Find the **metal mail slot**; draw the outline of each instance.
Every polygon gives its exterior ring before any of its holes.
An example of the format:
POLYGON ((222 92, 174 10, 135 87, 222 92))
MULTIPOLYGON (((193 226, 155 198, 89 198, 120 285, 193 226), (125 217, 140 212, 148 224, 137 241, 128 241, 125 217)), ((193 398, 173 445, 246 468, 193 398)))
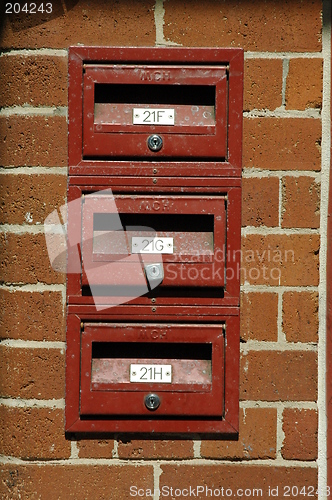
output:
POLYGON ((223 287, 225 283, 226 201, 224 196, 184 196, 118 195, 112 196, 95 193, 84 198, 83 203, 82 232, 82 261, 84 271, 82 281, 83 285, 128 286, 141 286, 157 278, 161 287, 223 287))
POLYGON ((84 69, 83 136, 83 157, 141 157, 145 156, 156 157, 182 157, 201 156, 225 158, 227 150, 227 68, 223 66, 184 66, 166 65, 86 64, 84 69), (160 149, 150 149, 148 139, 153 133, 161 137, 160 149))
POLYGON ((105 175, 151 176, 153 168, 154 175, 173 176, 241 177, 242 139, 243 50, 238 48, 210 48, 128 47, 78 47, 69 48, 68 139, 69 175, 89 176, 93 173, 105 175))
MULTIPOLYGON (((152 324, 86 323, 81 334, 81 393, 80 410, 82 415, 148 415, 152 417, 158 415, 202 415, 209 416, 223 415, 224 346, 224 324, 212 324, 204 325, 204 329, 199 325, 171 324, 152 324), (146 382, 131 382, 130 377, 130 365, 154 367, 157 376, 154 380, 146 382), (172 381, 165 383, 160 381, 158 366, 172 366, 172 381), (149 408, 145 400, 150 395, 157 397, 159 404, 157 408, 149 408)), ((142 373, 146 376, 144 369, 142 373)))

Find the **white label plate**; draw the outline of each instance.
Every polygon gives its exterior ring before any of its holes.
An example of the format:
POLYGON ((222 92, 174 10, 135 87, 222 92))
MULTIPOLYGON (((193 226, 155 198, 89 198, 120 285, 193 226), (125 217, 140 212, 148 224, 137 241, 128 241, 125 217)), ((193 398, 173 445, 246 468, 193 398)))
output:
POLYGON ((173 245, 173 237, 132 237, 132 253, 157 254, 173 254, 174 250, 173 245))
POLYGON ((130 364, 130 382, 151 383, 172 383, 172 365, 162 364, 130 364))
POLYGON ((133 124, 142 125, 175 125, 175 109, 164 109, 160 108, 156 109, 142 108, 133 108, 133 124))

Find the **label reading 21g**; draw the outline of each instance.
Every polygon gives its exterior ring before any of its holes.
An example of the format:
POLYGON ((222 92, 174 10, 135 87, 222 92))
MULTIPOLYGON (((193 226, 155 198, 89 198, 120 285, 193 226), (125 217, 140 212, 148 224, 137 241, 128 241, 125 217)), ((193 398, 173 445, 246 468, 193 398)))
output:
POLYGON ((157 108, 159 109, 137 108, 133 108, 133 125, 174 125, 175 121, 175 113, 174 109, 165 109, 157 108))
POLYGON ((173 254, 174 249, 173 244, 173 237, 132 237, 132 253, 161 254, 173 254))

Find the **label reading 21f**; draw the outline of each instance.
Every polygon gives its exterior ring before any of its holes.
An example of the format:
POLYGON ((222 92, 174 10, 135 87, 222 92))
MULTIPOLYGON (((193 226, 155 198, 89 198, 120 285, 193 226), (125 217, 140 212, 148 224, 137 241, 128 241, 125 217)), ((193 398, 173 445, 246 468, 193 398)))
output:
POLYGON ((137 108, 133 108, 133 125, 175 125, 175 113, 174 109, 165 109, 157 108, 159 109, 137 108))

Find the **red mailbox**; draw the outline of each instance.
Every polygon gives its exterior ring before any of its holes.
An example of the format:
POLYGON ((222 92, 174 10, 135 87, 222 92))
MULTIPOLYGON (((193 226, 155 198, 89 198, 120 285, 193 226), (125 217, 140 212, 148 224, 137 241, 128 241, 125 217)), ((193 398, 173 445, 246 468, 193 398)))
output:
POLYGON ((204 157, 225 158, 227 150, 227 66, 216 67, 212 66, 139 65, 135 64, 127 65, 119 63, 111 65, 85 64, 83 83, 83 158, 113 157, 130 158, 134 156, 144 158, 204 157), (152 134, 158 134, 162 141, 158 149, 150 146, 148 140, 152 134))
POLYGON ((183 175, 228 177, 241 176, 241 128, 243 81, 243 51, 238 49, 131 48, 71 47, 69 53, 69 171, 71 175, 106 175, 149 176, 156 170, 158 175, 178 177, 183 175))
MULTIPOLYGON (((97 194, 84 197, 82 224, 82 258, 83 266, 96 271, 97 276, 92 272, 88 282, 87 277, 83 275, 83 284, 117 285, 118 278, 107 275, 107 266, 100 266, 100 262, 117 262, 131 254, 144 256, 145 269, 150 264, 159 265, 160 259, 155 257, 162 255, 163 268, 161 286, 224 286, 225 280, 226 211, 224 196, 202 196, 198 198, 193 196, 164 196, 138 195, 134 197, 127 195, 115 196, 97 194), (120 219, 120 232, 111 222, 120 219)), ((128 262, 128 273, 123 272, 120 278, 122 283, 129 286, 134 283, 134 275, 128 262)))
POLYGON ((86 307, 69 306, 68 329, 71 339, 67 346, 66 387, 66 426, 68 431, 119 432, 223 433, 230 436, 236 434, 238 425, 239 372, 238 368, 239 322, 239 308, 225 308, 217 318, 215 308, 179 307, 176 313, 170 308, 161 308, 151 322, 151 308, 127 306, 97 313, 86 307))
POLYGON ((238 432, 239 357, 239 317, 241 210, 241 173, 243 53, 240 49, 130 48, 74 47, 69 50, 69 146, 67 320, 66 383, 66 431, 71 432, 114 432, 221 433, 234 437, 238 432))
POLYGON ((127 292, 134 291, 128 297, 138 296, 136 301, 147 302, 145 295, 149 287, 154 289, 154 296, 167 298, 171 304, 179 294, 187 292, 187 301, 194 294, 195 302, 199 301, 198 293, 207 297, 211 293, 214 299, 225 305, 238 305, 240 272, 240 221, 239 217, 240 193, 239 188, 225 189, 224 195, 184 195, 110 194, 109 190, 101 190, 83 195, 81 189, 75 188, 80 197, 74 207, 75 213, 69 218, 69 233, 77 231, 81 257, 82 275, 69 275, 68 285, 75 295, 82 295, 87 288, 94 287, 94 293, 105 291, 105 301, 108 295, 110 301, 127 287, 127 292), (143 291, 139 294, 134 287, 140 287, 143 291))
POLYGON ((157 399, 153 415, 182 416, 219 416, 223 410, 223 399, 219 396, 223 394, 224 368, 224 324, 206 324, 203 329, 198 325, 130 323, 85 323, 81 335, 81 395, 80 410, 82 415, 104 414, 151 416, 151 410, 145 399, 153 393, 157 399), (178 397, 182 397, 187 401, 185 407, 179 404, 178 397), (132 404, 128 405, 128 396, 132 400, 132 404))

